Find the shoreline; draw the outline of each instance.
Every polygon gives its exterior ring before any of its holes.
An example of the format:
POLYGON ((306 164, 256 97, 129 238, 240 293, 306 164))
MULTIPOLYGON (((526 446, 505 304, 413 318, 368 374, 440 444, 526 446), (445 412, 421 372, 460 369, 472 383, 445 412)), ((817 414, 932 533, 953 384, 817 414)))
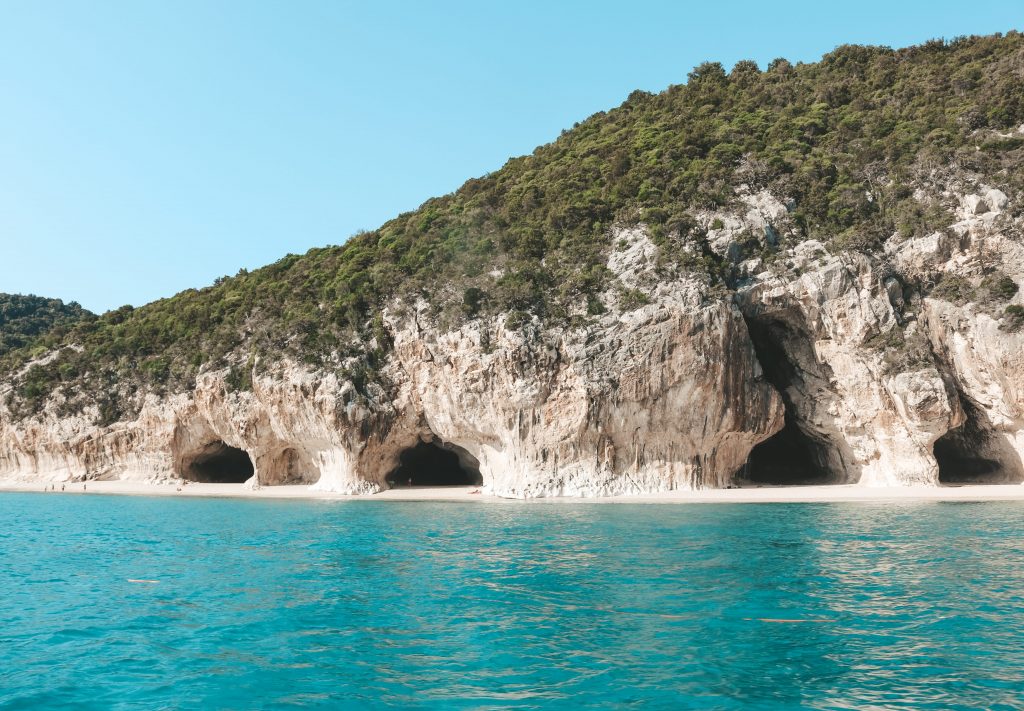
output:
POLYGON ((517 499, 472 492, 480 490, 474 487, 424 487, 387 490, 379 493, 354 495, 312 490, 306 485, 267 486, 252 490, 243 484, 189 483, 180 487, 177 483, 154 483, 127 481, 91 481, 84 483, 64 483, 65 490, 45 491, 52 483, 0 482, 0 493, 56 493, 88 495, 167 496, 183 498, 241 498, 259 500, 377 501, 434 501, 476 503, 486 502, 561 503, 816 503, 914 501, 1024 501, 1024 484, 1010 484, 875 488, 852 485, 768 486, 728 489, 712 489, 598 497, 553 497, 517 499))

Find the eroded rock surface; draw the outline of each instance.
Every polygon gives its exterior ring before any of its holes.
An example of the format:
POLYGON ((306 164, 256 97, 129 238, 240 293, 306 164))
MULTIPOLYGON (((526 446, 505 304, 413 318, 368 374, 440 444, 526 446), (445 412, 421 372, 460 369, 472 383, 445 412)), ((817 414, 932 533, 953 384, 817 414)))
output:
MULTIPOLYGON (((210 478, 210 458, 229 457, 236 476, 251 462, 250 486, 301 483, 332 491, 363 494, 385 488, 404 451, 426 441, 453 451, 480 475, 487 490, 503 496, 606 495, 744 484, 753 448, 781 432, 806 453, 805 465, 829 482, 892 487, 949 480, 1024 481, 1024 334, 1009 328, 1004 307, 1023 301, 1019 292, 994 304, 984 286, 995 272, 1019 286, 1024 278, 1021 223, 1010 196, 985 185, 957 184, 941 195, 957 209, 957 222, 945 230, 907 241, 891 237, 882 254, 832 253, 820 242, 795 240, 786 197, 741 190, 734 209, 694 216, 706 231, 707 249, 736 268, 731 290, 713 286, 681 270, 664 270, 660 250, 642 226, 613 230, 607 266, 614 279, 602 298, 603 312, 579 327, 546 327, 537 321, 509 328, 504 316, 472 319, 454 330, 440 327, 424 303, 384 310, 384 325, 393 343, 380 383, 358 387, 344 378, 287 361, 253 375, 251 390, 229 393, 225 372, 206 372, 188 394, 147 395, 137 418, 99 427, 95 410, 64 417, 56 399, 35 417, 19 420, 0 409, 0 478, 47 481, 122 478, 157 481, 210 478), (954 276, 962 282, 958 299, 935 285, 954 276), (749 256, 753 244, 763 256, 749 256)), ((785 447, 775 447, 771 467, 785 470, 785 447)))
POLYGON ((969 194, 946 192, 944 198, 959 203, 958 221, 945 231, 913 240, 889 239, 885 255, 830 254, 823 244, 808 240, 778 255, 782 258, 768 269, 755 260, 741 265, 750 275, 737 289, 737 298, 773 384, 782 392, 789 415, 835 481, 875 486, 939 483, 941 461, 950 450, 944 438, 952 437, 963 454, 959 462, 945 461, 947 470, 966 470, 965 463, 976 460, 975 473, 964 471, 965 481, 1021 482, 1022 416, 1021 386, 1024 382, 1024 338, 1000 318, 1006 306, 1020 302, 1019 291, 1009 301, 985 291, 984 284, 998 274, 1019 287, 1024 273, 1020 220, 1005 214, 1010 200, 999 190, 977 185, 958 187, 969 194), (930 288, 945 278, 956 278, 962 303, 949 302, 950 293, 930 288))

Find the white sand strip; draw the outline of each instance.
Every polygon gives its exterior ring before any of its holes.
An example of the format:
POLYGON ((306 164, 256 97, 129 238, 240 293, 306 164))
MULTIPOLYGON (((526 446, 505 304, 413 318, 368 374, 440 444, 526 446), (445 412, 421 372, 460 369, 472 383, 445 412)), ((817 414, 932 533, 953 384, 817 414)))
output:
MULTIPOLYGON (((909 487, 871 488, 852 485, 834 486, 753 487, 749 488, 667 492, 647 495, 592 498, 558 497, 528 500, 534 503, 588 502, 597 503, 702 503, 814 502, 953 501, 1024 500, 1024 485, 913 486, 909 487)), ((346 495, 312 490, 304 485, 268 486, 253 490, 241 484, 165 483, 160 484, 130 481, 89 481, 85 485, 66 483, 64 493, 194 497, 232 497, 262 499, 282 499, 491 502, 510 500, 480 493, 473 487, 404 488, 391 490, 372 495, 346 495)), ((0 482, 0 491, 15 492, 42 492, 51 484, 0 482)), ((56 483, 56 491, 60 494, 61 484, 56 483)))

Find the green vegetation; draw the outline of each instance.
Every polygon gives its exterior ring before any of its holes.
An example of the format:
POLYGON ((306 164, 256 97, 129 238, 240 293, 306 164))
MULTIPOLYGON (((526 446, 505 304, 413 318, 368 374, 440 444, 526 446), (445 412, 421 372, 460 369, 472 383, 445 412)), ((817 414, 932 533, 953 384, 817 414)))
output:
POLYGON ((945 275, 931 291, 929 296, 959 305, 963 305, 975 299, 975 290, 970 281, 962 277, 955 275, 945 275))
MULTIPOLYGON (((1001 36, 934 41, 907 50, 843 45, 813 64, 793 64, 778 58, 763 71, 750 61, 739 62, 729 73, 718 63, 701 64, 686 81, 657 94, 635 91, 619 108, 594 115, 527 156, 512 159, 503 167, 345 244, 307 253, 136 309, 128 307, 41 334, 0 358, 0 372, 11 372, 37 349, 75 344, 47 365, 34 367, 19 383, 10 401, 18 413, 32 412, 53 387, 74 382, 76 394, 109 393, 113 382, 126 402, 134 389, 188 388, 201 368, 232 367, 231 387, 247 389, 253 369, 285 354, 322 368, 342 370, 362 387, 373 380, 389 346, 380 316, 382 307, 424 299, 444 325, 507 311, 506 327, 523 328, 534 319, 571 326, 582 308, 592 317, 604 309, 597 295, 608 287, 609 226, 645 221, 661 248, 661 266, 691 270, 721 291, 729 287, 730 271, 708 248, 692 212, 731 205, 739 183, 792 199, 796 239, 816 238, 837 249, 872 250, 895 233, 906 239, 946 227, 953 219, 941 204, 923 204, 913 196, 913 187, 934 180, 935 171, 955 164, 1009 190, 1022 189, 1023 141, 998 135, 1024 122, 1024 37, 1016 32, 1001 36)), ((619 300, 625 309, 643 304, 638 294, 622 293, 619 300)), ((115 402, 104 417, 121 414, 115 402)))
POLYGON ((906 372, 932 365, 931 355, 932 351, 930 342, 920 328, 909 332, 899 327, 893 327, 887 331, 877 334, 865 343, 867 347, 882 353, 883 365, 887 373, 906 372))
POLYGON ((41 337, 48 336, 51 342, 64 338, 72 325, 87 319, 94 319, 93 315, 74 302, 66 304, 58 299, 51 299, 28 295, 0 294, 0 357, 15 349, 24 349, 28 352, 39 351, 33 347, 41 337))
POLYGON ((1005 310, 1005 314, 1006 322, 1003 329, 1012 332, 1018 332, 1024 328, 1024 306, 1016 305, 1010 305, 1005 310))
POLYGON ((987 276, 983 281, 981 285, 993 299, 1004 302, 1010 300, 1017 294, 1019 287, 1013 279, 1001 272, 997 271, 987 276))

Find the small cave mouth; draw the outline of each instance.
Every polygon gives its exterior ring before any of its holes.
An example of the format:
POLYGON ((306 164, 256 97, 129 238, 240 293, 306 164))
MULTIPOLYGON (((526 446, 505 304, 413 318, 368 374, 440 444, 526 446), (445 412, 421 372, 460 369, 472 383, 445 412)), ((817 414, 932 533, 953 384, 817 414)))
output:
POLYGON ((222 441, 216 441, 205 446, 186 463, 184 469, 184 478, 191 481, 205 483, 243 483, 253 476, 254 466, 250 457, 244 450, 229 446, 222 441))
POLYGON ((399 466, 386 476, 386 482, 390 488, 460 486, 481 486, 483 481, 478 462, 468 451, 454 445, 420 441, 416 445, 401 452, 399 456, 399 466))
POLYGON ((966 418, 963 424, 950 430, 934 443, 933 452, 939 471, 938 477, 941 484, 957 485, 968 484, 1000 484, 1021 483, 1023 479, 1019 459, 1009 448, 986 426, 987 418, 981 410, 965 398, 961 397, 961 404, 965 412, 966 418), (1017 466, 1013 466, 1015 458, 1017 466))
POLYGON ((768 439, 755 446, 751 451, 746 464, 740 474, 740 479, 756 484, 779 485, 815 485, 843 483, 840 478, 819 463, 816 443, 802 431, 791 419, 787 411, 784 428, 768 439))

